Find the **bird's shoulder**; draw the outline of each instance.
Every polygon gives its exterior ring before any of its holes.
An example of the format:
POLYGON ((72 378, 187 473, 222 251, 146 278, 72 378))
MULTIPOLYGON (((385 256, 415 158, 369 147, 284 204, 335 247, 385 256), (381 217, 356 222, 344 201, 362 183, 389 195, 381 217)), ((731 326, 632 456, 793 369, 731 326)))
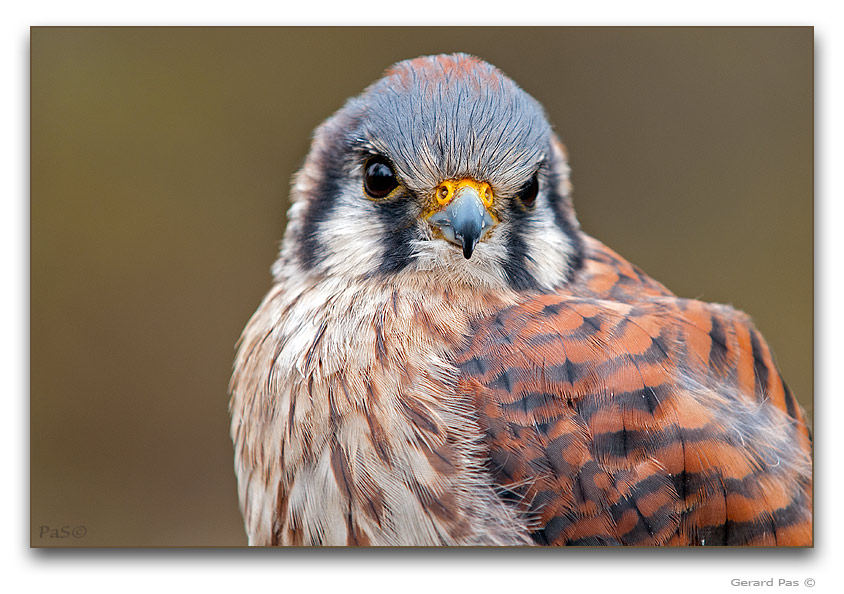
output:
POLYGON ((672 297, 673 293, 662 284, 648 275, 639 268, 599 241, 582 233, 583 243, 583 252, 581 265, 565 288, 565 294, 576 294, 589 296, 598 299, 628 303, 654 297, 672 297))
POLYGON ((746 315, 729 307, 679 298, 612 251, 591 239, 582 274, 573 291, 525 296, 521 302, 474 321, 468 343, 455 358, 461 372, 460 389, 474 398, 489 454, 490 471, 506 497, 535 523, 534 539, 542 543, 617 544, 804 544, 810 540, 810 440, 801 410, 780 376, 768 346, 746 315))

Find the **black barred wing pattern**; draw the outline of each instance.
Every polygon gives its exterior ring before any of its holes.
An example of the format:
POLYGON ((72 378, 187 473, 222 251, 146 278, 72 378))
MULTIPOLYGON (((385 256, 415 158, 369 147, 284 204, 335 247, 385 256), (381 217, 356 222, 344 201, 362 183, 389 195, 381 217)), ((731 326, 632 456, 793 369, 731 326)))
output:
POLYGON ((587 296, 540 295, 475 323, 473 339, 458 359, 462 389, 475 400, 489 453, 489 469, 504 497, 528 519, 534 541, 540 544, 631 545, 811 545, 811 445, 805 421, 795 399, 782 380, 763 339, 744 315, 730 308, 665 295, 656 285, 645 299, 629 304, 587 296))

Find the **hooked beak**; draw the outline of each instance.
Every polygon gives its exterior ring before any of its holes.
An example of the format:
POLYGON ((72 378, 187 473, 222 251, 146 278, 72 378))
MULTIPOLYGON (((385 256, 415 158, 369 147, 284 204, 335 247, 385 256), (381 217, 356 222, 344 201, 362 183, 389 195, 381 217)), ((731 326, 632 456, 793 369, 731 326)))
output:
POLYGON ((442 183, 437 190, 437 202, 446 206, 428 218, 429 222, 438 229, 446 240, 461 247, 465 258, 470 259, 477 244, 496 223, 489 211, 492 201, 492 191, 487 183, 480 184, 470 179, 464 179, 457 182, 447 181, 442 183))

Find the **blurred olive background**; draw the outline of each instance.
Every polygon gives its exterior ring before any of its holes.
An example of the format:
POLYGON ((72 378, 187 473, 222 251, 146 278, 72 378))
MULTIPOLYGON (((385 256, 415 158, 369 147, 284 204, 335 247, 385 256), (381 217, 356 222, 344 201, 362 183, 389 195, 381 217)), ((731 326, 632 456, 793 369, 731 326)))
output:
POLYGON ((465 50, 496 64, 543 104, 571 155, 575 204, 583 227, 682 296, 732 304, 750 313, 772 346, 787 380, 811 416, 813 385, 813 36, 812 28, 34 28, 31 32, 31 534, 33 546, 245 545, 238 508, 227 414, 227 387, 237 336, 269 286, 269 270, 284 229, 289 181, 306 154, 312 129, 396 61, 425 54, 465 50), (84 538, 41 538, 41 527, 85 526, 84 538))

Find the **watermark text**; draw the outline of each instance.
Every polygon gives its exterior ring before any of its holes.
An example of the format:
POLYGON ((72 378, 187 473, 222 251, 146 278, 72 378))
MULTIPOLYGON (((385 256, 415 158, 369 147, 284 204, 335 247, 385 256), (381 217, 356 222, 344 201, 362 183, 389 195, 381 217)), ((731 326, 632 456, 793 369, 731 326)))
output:
POLYGON ((39 537, 42 539, 79 539, 84 538, 87 534, 87 528, 82 525, 71 525, 57 526, 43 525, 39 527, 39 537))

